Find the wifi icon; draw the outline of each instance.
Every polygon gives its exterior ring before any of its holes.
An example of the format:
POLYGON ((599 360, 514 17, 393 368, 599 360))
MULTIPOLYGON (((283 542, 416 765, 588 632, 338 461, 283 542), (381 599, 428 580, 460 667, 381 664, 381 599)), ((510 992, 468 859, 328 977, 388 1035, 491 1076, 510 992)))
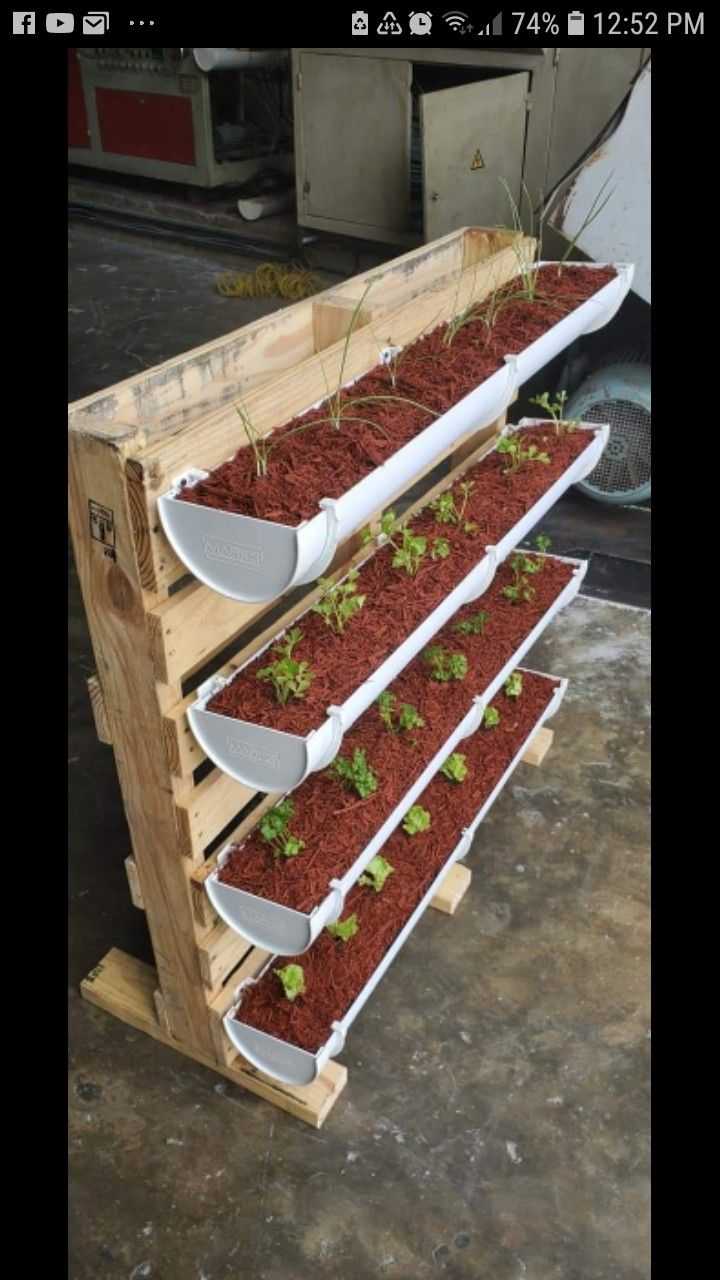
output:
POLYGON ((468 27, 469 21, 468 15, 459 11, 450 11, 442 16, 447 24, 453 31, 466 33, 472 27, 468 27))

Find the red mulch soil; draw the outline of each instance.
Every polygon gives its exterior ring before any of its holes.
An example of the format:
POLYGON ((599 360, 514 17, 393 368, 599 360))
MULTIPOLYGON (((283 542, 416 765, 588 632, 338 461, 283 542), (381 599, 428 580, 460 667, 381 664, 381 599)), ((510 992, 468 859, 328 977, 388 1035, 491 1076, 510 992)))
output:
MULTIPOLYGON (((350 620, 342 637, 333 631, 319 614, 308 612, 298 620, 303 637, 293 651, 293 659, 308 661, 315 677, 304 697, 279 706, 271 682, 258 679, 256 673, 274 660, 271 649, 262 653, 207 703, 209 711, 305 737, 325 720, 328 706, 343 703, 481 561, 486 545, 495 543, 513 527, 588 446, 593 437, 585 430, 556 434, 554 428, 524 428, 521 433, 525 447, 534 444, 550 455, 550 463, 526 462, 515 474, 505 474, 509 458, 493 451, 462 477, 475 485, 466 506, 464 520, 476 523, 475 531, 468 533, 458 526, 438 523, 428 507, 410 521, 412 531, 427 537, 428 552, 414 577, 392 566, 393 547, 380 548, 361 568, 356 591, 366 596, 365 606, 350 620), (445 559, 431 560, 429 550, 436 536, 449 541, 452 551, 445 559)), ((457 504, 462 503, 459 484, 452 489, 457 504)))
POLYGON ((293 526, 317 514, 319 499, 340 497, 502 366, 505 355, 523 350, 616 276, 615 269, 567 265, 560 276, 554 266, 539 269, 536 302, 517 297, 517 282, 507 286, 507 299, 490 330, 479 315, 458 331, 449 347, 442 342, 447 325, 443 324, 411 345, 400 361, 396 385, 392 385, 389 368, 377 366, 341 394, 341 403, 370 395, 393 398, 348 407, 340 432, 327 420, 328 405, 299 416, 271 433, 268 476, 257 477, 254 457, 239 428, 238 438, 244 441, 237 454, 179 496, 186 501, 293 526), (421 408, 397 400, 401 397, 418 402, 421 408))
POLYGON ((557 681, 524 672, 521 698, 511 701, 501 692, 494 701, 501 714, 501 722, 495 729, 477 731, 463 746, 470 772, 460 785, 437 775, 417 802, 431 814, 432 823, 429 831, 409 837, 400 827, 383 847, 382 855, 395 868, 379 894, 372 887, 355 885, 347 897, 344 918, 356 914, 360 930, 348 942, 336 941, 326 929, 307 952, 291 959, 280 958, 273 968, 295 962, 303 967, 307 992, 289 1003, 272 968, 245 992, 236 1019, 315 1054, 331 1035, 331 1022, 344 1016, 452 852, 464 827, 468 826, 549 703, 557 681))
MULTIPOLYGON (((343 876, 467 712, 473 696, 486 688, 561 593, 572 575, 572 565, 546 557, 543 569, 531 577, 536 592, 532 601, 513 605, 501 593, 514 580, 509 564, 501 566, 488 592, 480 600, 460 610, 437 636, 437 643, 468 658, 468 673, 464 680, 441 683, 433 679, 428 665, 419 654, 389 687, 398 704, 414 705, 427 723, 409 734, 391 734, 383 724, 376 706, 370 707, 345 736, 341 754, 348 758, 360 747, 378 777, 378 790, 363 801, 330 776, 327 770, 310 776, 292 795, 295 806, 290 832, 305 842, 305 848, 296 858, 276 858, 256 830, 230 857, 219 874, 222 882, 299 911, 309 912, 325 898, 331 878, 343 876), (489 616, 482 636, 456 634, 453 626, 481 611, 489 616)), ((464 741, 455 750, 466 753, 464 741)))

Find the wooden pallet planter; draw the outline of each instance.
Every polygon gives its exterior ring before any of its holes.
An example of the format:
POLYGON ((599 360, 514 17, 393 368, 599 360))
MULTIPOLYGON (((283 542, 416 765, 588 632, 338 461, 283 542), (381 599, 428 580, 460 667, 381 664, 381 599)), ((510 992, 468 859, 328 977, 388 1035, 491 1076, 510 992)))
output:
MULTIPOLYGON (((228 1041, 221 1024, 239 980, 258 971, 267 957, 217 920, 202 887, 214 850, 228 839, 241 840, 273 802, 210 767, 187 725, 186 711, 202 678, 226 659, 228 671, 255 653, 280 626, 286 626, 318 596, 317 587, 293 592, 271 604, 239 605, 190 580, 164 539, 157 516, 156 500, 174 474, 192 459, 198 438, 211 443, 218 462, 231 453, 238 436, 233 398, 254 396, 253 420, 266 431, 311 402, 317 390, 305 370, 318 350, 326 350, 331 364, 368 277, 360 276, 309 301, 297 304, 70 407, 70 520, 77 565, 98 671, 88 683, 98 737, 113 747, 133 850, 126 866, 133 903, 144 909, 155 957, 154 969, 113 949, 82 983, 82 994, 93 1003, 309 1123, 320 1125, 346 1082, 346 1069, 331 1061, 315 1085, 298 1089, 282 1086, 243 1063, 228 1041)), ((516 257, 501 233, 467 229, 398 259, 375 272, 374 302, 364 319, 391 314, 401 324, 412 311, 419 329, 430 306, 451 312, 459 267, 477 283, 484 255, 505 245, 509 273, 516 257)), ((450 452, 449 470, 437 484, 427 472, 415 478, 412 512, 490 448, 505 420, 468 436, 450 452)), ((433 905, 451 915, 470 880, 467 869, 454 866, 433 905)), ((363 553, 355 536, 339 550, 332 571, 339 576, 363 553)))

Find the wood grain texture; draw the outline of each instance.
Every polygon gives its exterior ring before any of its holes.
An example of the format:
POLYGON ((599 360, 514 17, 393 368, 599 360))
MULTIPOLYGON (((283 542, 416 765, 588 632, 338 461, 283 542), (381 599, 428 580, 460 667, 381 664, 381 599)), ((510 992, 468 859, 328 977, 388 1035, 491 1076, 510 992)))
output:
POLYGON ((186 1044, 178 1045, 159 1023, 154 998, 157 982, 157 973, 152 967, 113 947, 82 983, 80 992, 87 1001, 171 1048, 178 1049, 187 1056, 227 1078, 233 1083, 253 1093, 317 1129, 321 1126, 345 1086, 347 1079, 347 1068, 331 1061, 312 1085, 299 1087, 282 1085, 257 1071, 236 1054, 232 1062, 218 1061, 213 1053, 205 1053, 186 1044))
POLYGON ((162 724, 132 530, 122 449, 109 442, 70 432, 70 520, 76 562, 92 641, 132 844, 132 848, 170 1027, 176 1039, 210 1055, 213 1050, 197 956, 188 878, 178 855, 178 834, 171 778, 162 749, 162 724), (105 542, 93 537, 92 502, 111 514, 105 542))

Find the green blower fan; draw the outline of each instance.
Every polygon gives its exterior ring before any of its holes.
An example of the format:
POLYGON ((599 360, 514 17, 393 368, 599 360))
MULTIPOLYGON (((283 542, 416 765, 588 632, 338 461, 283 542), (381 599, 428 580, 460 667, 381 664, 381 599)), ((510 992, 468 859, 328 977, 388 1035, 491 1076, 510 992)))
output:
POLYGON ((596 467, 577 487, 594 499, 609 504, 624 505, 639 504, 649 500, 651 492, 651 401, 650 368, 646 363, 624 362, 601 367, 585 380, 569 400, 564 412, 566 417, 589 422, 606 422, 611 425, 608 443, 596 467))

